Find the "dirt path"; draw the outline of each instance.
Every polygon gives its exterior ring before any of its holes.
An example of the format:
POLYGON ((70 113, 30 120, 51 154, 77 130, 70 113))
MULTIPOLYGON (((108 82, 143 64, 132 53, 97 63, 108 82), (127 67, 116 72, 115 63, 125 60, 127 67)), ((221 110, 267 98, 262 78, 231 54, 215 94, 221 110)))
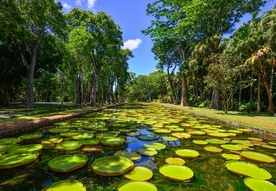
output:
POLYGON ((106 107, 96 108, 88 108, 75 110, 71 110, 63 113, 61 112, 53 115, 42 117, 30 117, 22 119, 14 120, 6 122, 1 123, 0 126, 0 138, 2 137, 6 137, 16 135, 14 134, 19 134, 33 130, 37 128, 38 128, 49 125, 68 119, 75 117, 77 117, 93 112, 104 110, 104 109, 114 107, 119 105, 110 105, 106 107))

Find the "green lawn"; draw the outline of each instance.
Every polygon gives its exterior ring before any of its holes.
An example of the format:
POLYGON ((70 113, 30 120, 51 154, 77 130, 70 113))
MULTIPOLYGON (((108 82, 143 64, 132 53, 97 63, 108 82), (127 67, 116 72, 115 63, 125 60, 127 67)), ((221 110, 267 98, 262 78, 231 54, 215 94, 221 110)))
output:
POLYGON ((229 111, 226 115, 224 111, 217 110, 205 108, 191 107, 185 107, 177 105, 167 104, 162 104, 163 106, 178 109, 195 114, 199 115, 213 118, 219 120, 227 121, 228 122, 232 122, 247 126, 254 128, 260 129, 272 132, 276 132, 276 118, 275 116, 271 116, 266 113, 262 113, 260 114, 243 112, 233 111, 229 111))

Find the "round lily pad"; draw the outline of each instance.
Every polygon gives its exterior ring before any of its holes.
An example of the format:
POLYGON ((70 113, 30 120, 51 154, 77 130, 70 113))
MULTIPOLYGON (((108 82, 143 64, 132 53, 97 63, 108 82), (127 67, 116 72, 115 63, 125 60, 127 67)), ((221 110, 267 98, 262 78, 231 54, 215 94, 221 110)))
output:
POLYGON ((155 134, 146 134, 138 136, 138 139, 147 141, 156 140, 160 137, 159 136, 155 134))
POLYGON ((205 135, 206 133, 206 132, 198 130, 193 130, 195 131, 189 131, 189 134, 194 135, 205 135))
POLYGON ((85 146, 95 146, 100 144, 100 140, 96 138, 90 138, 88 139, 80 139, 79 142, 80 142, 85 146))
POLYGON ((107 156, 109 157, 104 157, 96 159, 92 164, 91 167, 94 173, 95 173, 102 176, 117 176, 125 174, 127 172, 133 168, 134 166, 133 162, 129 159, 124 157, 114 156, 107 156))
POLYGON ((238 151, 243 149, 243 148, 237 145, 229 144, 224 144, 226 145, 221 145, 222 148, 229 150, 233 150, 238 151))
POLYGON ((70 132, 61 132, 60 135, 62 137, 70 138, 76 136, 80 134, 81 133, 77 132, 73 131, 74 132, 68 131, 70 132))
POLYGON ((162 143, 158 143, 157 142, 153 143, 148 143, 147 145, 147 143, 143 145, 144 147, 149 148, 153 148, 157 150, 162 150, 166 148, 166 145, 162 143))
POLYGON ((86 165, 88 161, 88 159, 85 155, 81 154, 77 154, 73 155, 61 155, 50 160, 48 164, 49 168, 50 169, 57 172, 70 172, 80 168, 86 165))
POLYGON ((268 155, 262 153, 251 151, 243 151, 239 154, 243 157, 247 159, 259 162, 268 163, 275 163, 275 159, 272 157, 268 155))
POLYGON ((99 147, 90 146, 86 146, 82 148, 82 152, 86 153, 90 153, 101 152, 102 149, 99 147))
POLYGON ((254 141, 263 141, 263 139, 255 137, 248 137, 249 140, 254 141))
POLYGON ((0 143, 0 155, 6 153, 10 151, 12 151, 18 148, 19 147, 21 147, 19 145, 15 144, 5 144, 1 145, 0 143))
POLYGON ((39 154, 38 152, 13 152, 15 153, 11 153, 0 156, 0 169, 6 169, 13 168, 25 165, 34 161, 38 158, 39 154))
POLYGON ((166 164, 159 168, 159 170, 160 174, 161 174, 168 179, 175 181, 181 181, 188 182, 192 180, 194 176, 194 172, 188 167, 186 166, 170 164, 166 164))
POLYGON ((77 135, 72 137, 73 140, 87 139, 95 137, 94 136, 94 134, 92 133, 81 133, 83 134, 79 134, 77 135))
POLYGON ((171 133, 172 136, 180 139, 186 139, 191 137, 191 134, 187 133, 171 133))
POLYGON ((250 177, 263 180, 268 180, 272 178, 271 174, 269 172, 262 168, 260 168, 256 165, 252 163, 241 161, 229 161, 225 163, 226 167, 230 172, 243 176, 250 177))
POLYGON ((267 190, 268 191, 276 191, 276 186, 272 183, 268 181, 264 180, 261 180, 253 178, 245 178, 244 181, 245 184, 250 190, 255 191, 267 190))
POLYGON ((24 141, 28 141, 37 140, 43 137, 43 134, 39 133, 34 133, 30 134, 25 134, 20 136, 20 138, 24 141))
POLYGON ((170 134, 171 132, 171 130, 165 129, 158 129, 154 130, 154 133, 159 134, 170 134))
POLYGON ((262 147, 270 149, 276 150, 276 146, 270 145, 262 145, 262 147))
POLYGON ((118 151, 113 155, 116 156, 120 156, 128 158, 133 161, 135 161, 141 159, 141 155, 139 153, 132 151, 118 151))
POLYGON ((153 184, 149 182, 143 181, 129 181, 125 183, 118 188, 118 191, 142 191, 140 190, 149 191, 157 191, 157 187, 153 184))
POLYGON ((215 152, 222 152, 222 149, 212 146, 207 146, 204 148, 206 151, 215 152))
POLYGON ((125 143, 125 139, 121 137, 108 137, 110 138, 105 138, 101 139, 101 144, 107 146, 117 146, 121 145, 125 143))
POLYGON ((62 142, 64 140, 62 138, 56 137, 52 137, 41 141, 41 144, 45 146, 49 146, 47 145, 51 146, 62 142))
POLYGON ((171 164, 180 165, 184 165, 185 163, 185 161, 181 158, 176 158, 168 157, 170 158, 166 158, 165 162, 166 160, 166 163, 171 164))
POLYGON ((175 137, 165 136, 161 138, 165 141, 177 141, 179 139, 175 137))
POLYGON ((55 128, 48 129, 48 132, 53 134, 57 134, 63 132, 67 132, 70 130, 66 128, 59 128, 55 127, 55 128))
POLYGON ((44 147, 40 144, 28 144, 26 145, 22 145, 18 147, 15 147, 17 148, 11 151, 12 152, 28 152, 37 151, 41 151, 43 148, 44 147))
POLYGON ((81 143, 78 141, 65 141, 56 145, 56 149, 60 150, 61 151, 70 151, 78 149, 82 147, 82 143, 81 143))
POLYGON ((203 140, 193 140, 193 143, 201 145, 205 145, 209 143, 208 142, 203 140))
POLYGON ((19 137, 11 137, 9 138, 1 138, 0 141, 0 145, 9 144, 18 144, 22 142, 23 140, 19 137))
POLYGON ((195 158, 199 156, 199 154, 196 150, 186 149, 179 149, 175 151, 176 154, 181 157, 186 158, 195 158))
POLYGON ((214 138, 210 139, 206 139, 207 142, 213 144, 224 144, 228 142, 228 141, 214 138))
POLYGON ((141 166, 136 166, 133 170, 124 175, 127 179, 132 180, 143 181, 147 181, 151 179, 153 175, 153 172, 148 168, 141 166))
POLYGON ((42 190, 43 191, 66 191, 64 190, 69 191, 86 191, 86 189, 82 183, 76 180, 70 181, 72 180, 64 180, 66 181, 61 181, 54 183, 48 187, 42 190))
POLYGON ((157 154, 157 153, 156 149, 152 148, 141 148, 136 151, 142 155, 149 156, 153 156, 157 154))
POLYGON ((228 154, 224 153, 220 155, 223 155, 221 156, 229 160, 241 160, 241 157, 239 155, 235 154, 228 154))
POLYGON ((223 138, 232 136, 236 136, 236 134, 234 133, 228 133, 218 132, 214 132, 212 133, 208 133, 208 135, 212 137, 223 138))

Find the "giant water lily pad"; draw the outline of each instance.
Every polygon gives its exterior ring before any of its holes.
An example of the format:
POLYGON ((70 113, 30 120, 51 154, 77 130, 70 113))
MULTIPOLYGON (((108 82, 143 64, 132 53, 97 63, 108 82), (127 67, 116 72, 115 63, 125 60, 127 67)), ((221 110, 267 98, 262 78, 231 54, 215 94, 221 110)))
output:
POLYGON ((45 146, 49 146, 47 145, 51 146, 62 142, 64 140, 62 138, 58 137, 52 137, 41 141, 41 144, 45 146))
POLYGON ((82 148, 82 152, 87 153, 94 153, 101 152, 102 149, 99 147, 90 146, 86 146, 82 148))
POLYGON ((20 138, 24 141, 28 141, 37 140, 43 137, 43 134, 39 133, 31 133, 33 134, 29 134, 21 135, 20 138))
POLYGON ((268 163, 275 163, 275 159, 272 157, 262 153, 251 151, 243 151, 239 154, 243 157, 247 159, 259 162, 268 163))
POLYGON ((13 150, 10 152, 28 152, 37 151, 41 151, 43 147, 42 144, 26 144, 28 145, 24 145, 17 147, 13 150))
POLYGON ((23 140, 19 137, 10 137, 8 138, 1 138, 0 141, 0 145, 9 144, 18 144, 22 142, 23 140))
POLYGON ((175 151, 176 154, 181 157, 188 158, 195 158, 199 156, 199 154, 196 150, 186 149, 179 149, 175 151))
POLYGON ((133 162, 129 159, 124 157, 114 156, 107 156, 109 157, 104 157, 96 159, 92 164, 91 167, 93 171, 94 172, 99 175, 104 176, 117 176, 125 174, 127 172, 133 168, 134 166, 133 162))
POLYGON ((224 157, 225 159, 232 160, 241 160, 241 157, 239 155, 235 154, 228 154, 224 153, 220 155, 222 155, 222 157, 224 157))
POLYGON ((49 161, 48 165, 51 170, 58 172, 70 172, 80 168, 86 165, 88 160, 88 159, 85 155, 81 154, 76 154, 74 155, 61 155, 57 157, 56 157, 49 161))
POLYGON ((238 151, 244 149, 242 147, 237 145, 231 144, 224 144, 226 145, 221 145, 222 148, 229 150, 233 150, 238 151))
POLYGON ((101 144, 107 146, 117 146, 121 145, 125 143, 125 139, 121 137, 108 137, 110 138, 105 138, 101 139, 101 144))
POLYGON ((225 163, 227 169, 231 172, 242 176, 255 178, 258 179, 264 180, 268 180, 272 178, 271 174, 269 172, 262 168, 260 168, 256 165, 252 163, 241 161, 230 161, 225 163))
POLYGON ((85 146, 92 146, 99 145, 100 144, 100 140, 96 138, 91 138, 87 139, 80 139, 79 142, 80 142, 85 146))
POLYGON ((153 184, 149 182, 143 181, 130 181, 128 182, 127 182, 122 185, 118 188, 118 191, 142 191, 140 190, 149 191, 157 191, 157 187, 153 184))
POLYGON ((157 154, 157 153, 156 149, 152 148, 141 148, 136 151, 142 155, 149 156, 153 156, 157 154))
POLYGON ((203 148, 206 149, 204 150, 211 152, 222 152, 222 149, 221 149, 217 147, 211 146, 207 146, 203 148))
POLYGON ((168 179, 175 181, 182 181, 187 182, 192 180, 194 176, 194 173, 189 167, 185 166, 170 164, 166 164, 159 168, 159 172, 165 177, 168 179))
POLYGON ((81 143, 78 141, 65 141, 56 145, 56 149, 60 150, 61 151, 70 151, 78 149, 82 147, 82 143, 81 143))
POLYGON ((224 144, 228 142, 227 140, 223 140, 214 138, 210 139, 206 139, 207 142, 211 144, 224 144))
POLYGON ((154 143, 148 143, 147 145, 147 143, 143 145, 145 148, 153 148, 157 150, 162 150, 166 148, 166 145, 162 143, 158 143, 156 142, 154 143))
POLYGON ((11 153, 0 156, 0 169, 6 169, 13 168, 25 165, 32 162, 38 158, 39 154, 38 152, 13 152, 15 153, 11 153))
POLYGON ((133 170, 128 173, 124 175, 127 179, 132 180, 143 181, 147 181, 151 179, 153 175, 153 172, 148 168, 141 166, 136 166, 133 170))
POLYGON ((87 139, 95 137, 94 136, 94 134, 92 133, 81 133, 83 134, 79 134, 77 135, 72 137, 73 140, 87 139))
POLYGON ((171 133, 172 136, 180 139, 187 139, 191 137, 191 134, 187 133, 171 133))
POLYGON ((133 161, 135 161, 141 159, 141 155, 139 153, 132 151, 118 151, 113 155, 115 156, 119 156, 128 158, 133 161))
POLYGON ((5 145, 0 145, 0 155, 8 152, 14 150, 19 147, 21 147, 19 145, 15 144, 3 144, 5 145))
POLYGON ((69 191, 86 191, 86 189, 82 183, 76 180, 70 181, 72 180, 64 180, 66 181, 61 181, 54 183, 50 186, 42 190, 43 191, 66 191, 64 190, 69 191))
POLYGON ((155 134, 146 134, 138 136, 138 139, 147 141, 156 140, 160 137, 159 136, 155 134))
POLYGON ((48 132, 54 134, 56 134, 64 132, 68 132, 70 130, 67 128, 59 128, 55 127, 55 128, 48 129, 48 132))
POLYGON ((182 158, 178 158, 168 157, 170 158, 166 158, 165 162, 166 160, 166 163, 171 164, 180 165, 184 165, 185 163, 185 162, 182 158))
POLYGON ((161 138, 165 141, 177 141, 178 139, 179 138, 169 136, 165 136, 161 138))
POLYGON ((206 132, 198 130, 193 130, 195 131, 189 131, 189 134, 194 135, 205 135, 206 133, 206 132))
POLYGON ((245 184, 250 190, 255 191, 276 191, 276 186, 272 183, 268 181, 264 180, 261 180, 253 178, 245 178, 244 181, 245 184))
POLYGON ((193 140, 193 143, 201 145, 205 145, 209 143, 208 142, 203 140, 193 140))

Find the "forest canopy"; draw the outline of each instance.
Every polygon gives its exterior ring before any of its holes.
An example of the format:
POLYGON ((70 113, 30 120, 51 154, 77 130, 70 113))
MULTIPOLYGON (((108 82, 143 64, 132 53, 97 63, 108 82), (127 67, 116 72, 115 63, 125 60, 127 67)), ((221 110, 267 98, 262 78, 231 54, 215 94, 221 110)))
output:
POLYGON ((0 106, 7 106, 13 102, 26 102, 28 108, 33 108, 35 102, 72 102, 81 106, 85 105, 94 106, 125 101, 154 101, 178 104, 184 106, 207 107, 226 111, 231 110, 266 112, 274 115, 276 100, 275 96, 276 36, 276 11, 275 7, 263 14, 259 14, 260 8, 267 2, 262 0, 244 0, 232 1, 210 0, 155 0, 147 5, 146 13, 153 18, 151 25, 144 29, 142 33, 149 36, 153 43, 152 51, 157 61, 156 70, 147 75, 138 75, 128 70, 128 60, 134 57, 130 49, 122 49, 123 43, 122 32, 119 25, 115 23, 111 16, 103 12, 94 13, 88 10, 83 10, 75 8, 66 14, 62 12, 62 5, 54 0, 42 1, 31 0, 21 1, 1 1, 0 26, 1 30, 0 35, 0 106), (251 20, 237 28, 235 26, 247 12, 252 15, 251 20))

